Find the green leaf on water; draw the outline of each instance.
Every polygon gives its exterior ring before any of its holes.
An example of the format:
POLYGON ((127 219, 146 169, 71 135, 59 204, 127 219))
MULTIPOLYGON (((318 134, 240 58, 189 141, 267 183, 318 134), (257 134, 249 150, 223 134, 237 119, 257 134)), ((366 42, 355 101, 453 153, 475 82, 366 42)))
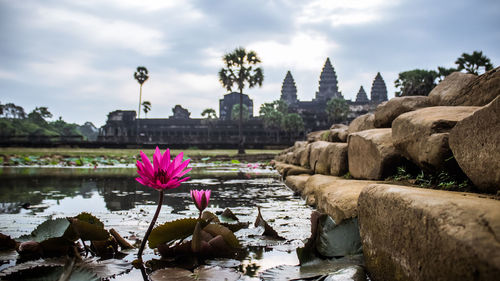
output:
POLYGON ((18 238, 17 241, 32 241, 41 242, 47 239, 52 238, 59 237, 63 236, 70 225, 70 222, 65 218, 59 218, 52 220, 48 220, 39 225, 30 235, 25 235, 18 238))
POLYGON ((100 226, 100 227, 104 228, 104 225, 98 218, 91 214, 86 212, 83 212, 81 213, 75 217, 77 219, 81 221, 84 221, 94 225, 100 226))
POLYGON ((72 228, 73 228, 78 235, 82 240, 105 240, 109 237, 109 233, 100 225, 96 224, 92 224, 82 220, 76 219, 70 219, 72 228))
POLYGON ((236 159, 232 159, 231 162, 233 164, 240 164, 241 162, 240 161, 236 159))
POLYGON ((148 239, 150 249, 151 248, 155 248, 162 244, 172 241, 185 238, 193 234, 197 221, 197 219, 191 218, 183 218, 175 221, 167 222, 154 228, 151 233, 148 239))

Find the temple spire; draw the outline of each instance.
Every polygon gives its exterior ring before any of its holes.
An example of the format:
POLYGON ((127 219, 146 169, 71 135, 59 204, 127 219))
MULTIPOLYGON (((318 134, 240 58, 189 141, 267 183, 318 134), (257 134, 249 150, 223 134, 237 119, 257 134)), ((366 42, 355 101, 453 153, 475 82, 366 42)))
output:
POLYGON ((290 71, 288 71, 282 85, 281 94, 281 95, 280 99, 288 103, 289 104, 294 104, 298 102, 297 95, 297 89, 292 75, 290 71))
POLYGON ((377 104, 387 100, 387 90, 386 85, 380 73, 381 72, 378 72, 373 82, 371 90, 371 100, 373 103, 377 103, 377 104))
POLYGON ((324 66, 320 76, 319 89, 316 95, 315 99, 318 100, 326 101, 334 97, 343 98, 342 94, 338 90, 337 80, 337 76, 329 58, 327 58, 324 66))
POLYGON ((368 97, 367 99, 367 95, 363 87, 364 86, 361 86, 357 94, 356 99, 355 101, 358 102, 369 102, 368 97))

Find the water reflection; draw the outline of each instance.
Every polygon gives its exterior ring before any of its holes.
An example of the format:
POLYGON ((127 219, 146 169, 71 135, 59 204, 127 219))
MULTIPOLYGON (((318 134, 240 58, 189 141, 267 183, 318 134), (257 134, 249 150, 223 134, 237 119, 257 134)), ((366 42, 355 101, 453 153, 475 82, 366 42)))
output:
MULTIPOLYGON (((80 205, 75 201, 61 200, 67 198, 75 198, 88 199, 87 204, 91 206, 99 206, 100 200, 104 199, 106 211, 121 211, 133 209, 138 205, 156 205, 158 199, 156 190, 141 185, 134 180, 135 169, 119 169, 118 174, 107 174, 110 168, 103 172, 96 171, 95 174, 89 173, 88 169, 40 169, 38 174, 33 172, 33 168, 24 169, 6 168, 0 176, 0 213, 9 214, 17 214, 23 212, 23 207, 27 207, 33 212, 40 212, 50 207, 48 203, 54 203, 61 206, 56 210, 63 212, 70 212, 80 205), (80 172, 74 170, 87 170, 80 172)), ((217 167, 216 172, 210 172, 210 169, 196 169, 189 175, 193 178, 179 188, 167 191, 164 201, 164 205, 169 205, 176 214, 182 211, 190 204, 189 189, 211 188, 213 192, 212 204, 222 208, 238 206, 253 206, 260 202, 249 200, 261 193, 258 187, 264 185, 271 186, 280 184, 277 179, 277 175, 266 171, 268 173, 243 172, 232 167, 228 168, 217 167), (249 192, 241 192, 249 187, 249 192), (217 197, 216 193, 225 193, 217 197)), ((268 193, 265 195, 274 198, 280 198, 279 194, 268 193)), ((216 169, 212 167, 212 171, 216 169)))
MULTIPOLYGON (((31 232, 37 225, 49 218, 69 216, 75 215, 83 211, 91 212, 102 220, 108 228, 115 228, 126 238, 143 234, 156 207, 159 194, 154 189, 142 186, 135 181, 135 169, 119 169, 114 172, 110 169, 55 169, 39 168, 38 172, 32 168, 0 168, 0 232, 14 237, 31 232)), ((267 241, 260 236, 261 230, 251 227, 236 233, 243 245, 248 248, 248 254, 242 259, 239 270, 252 280, 263 270, 279 264, 298 264, 294 251, 309 234, 310 224, 309 220, 311 209, 298 197, 294 196, 292 191, 286 188, 279 179, 279 175, 269 169, 258 169, 252 170, 242 166, 234 166, 202 167, 196 168, 190 175, 192 179, 182 184, 179 188, 167 191, 165 195, 163 208, 159 218, 159 223, 188 216, 195 217, 198 211, 192 203, 189 193, 189 189, 212 189, 209 211, 216 213, 229 208, 237 215, 240 221, 253 223, 257 214, 257 206, 261 207, 264 218, 283 236, 287 238, 287 242, 267 241)), ((133 280, 136 276, 132 274, 128 276, 122 276, 119 280, 133 280)), ((149 248, 145 253, 153 256, 153 251, 149 248)))

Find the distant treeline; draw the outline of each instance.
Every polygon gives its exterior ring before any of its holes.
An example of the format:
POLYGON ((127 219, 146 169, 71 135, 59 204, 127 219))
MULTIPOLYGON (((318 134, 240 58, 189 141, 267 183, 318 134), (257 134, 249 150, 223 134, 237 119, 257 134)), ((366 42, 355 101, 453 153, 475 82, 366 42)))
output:
POLYGON ((46 121, 53 116, 49 111, 47 107, 37 107, 29 113, 26 113, 23 107, 10 103, 4 104, 0 103, 0 138, 4 141, 11 139, 14 140, 42 140, 69 139, 85 141, 96 141, 98 134, 98 130, 91 122, 87 122, 83 125, 79 125, 74 123, 66 123, 60 116, 58 120, 52 121, 46 121))

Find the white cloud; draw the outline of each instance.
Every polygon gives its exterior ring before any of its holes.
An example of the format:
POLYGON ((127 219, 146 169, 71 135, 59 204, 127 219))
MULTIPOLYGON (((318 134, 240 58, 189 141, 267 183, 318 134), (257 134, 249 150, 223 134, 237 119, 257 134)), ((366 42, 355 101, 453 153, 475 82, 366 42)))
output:
POLYGON ((249 49, 255 50, 261 58, 264 66, 277 67, 284 69, 299 69, 316 70, 323 65, 326 58, 337 46, 333 41, 329 40, 323 35, 310 32, 299 32, 292 37, 288 42, 266 41, 256 42, 249 44, 249 49))
POLYGON ((335 27, 346 25, 356 25, 370 23, 381 19, 383 15, 383 8, 397 4, 397 1, 375 0, 343 0, 327 1, 317 0, 310 3, 304 7, 301 14, 297 18, 297 23, 300 24, 328 22, 335 27))
POLYGON ((163 53, 168 47, 164 40, 164 34, 157 30, 133 22, 114 19, 107 19, 82 12, 78 12, 64 9, 40 7, 37 11, 37 18, 33 19, 33 24, 38 28, 48 28, 52 30, 59 30, 78 37, 85 42, 90 42, 101 48, 116 49, 129 49, 143 55, 157 55, 163 53))

